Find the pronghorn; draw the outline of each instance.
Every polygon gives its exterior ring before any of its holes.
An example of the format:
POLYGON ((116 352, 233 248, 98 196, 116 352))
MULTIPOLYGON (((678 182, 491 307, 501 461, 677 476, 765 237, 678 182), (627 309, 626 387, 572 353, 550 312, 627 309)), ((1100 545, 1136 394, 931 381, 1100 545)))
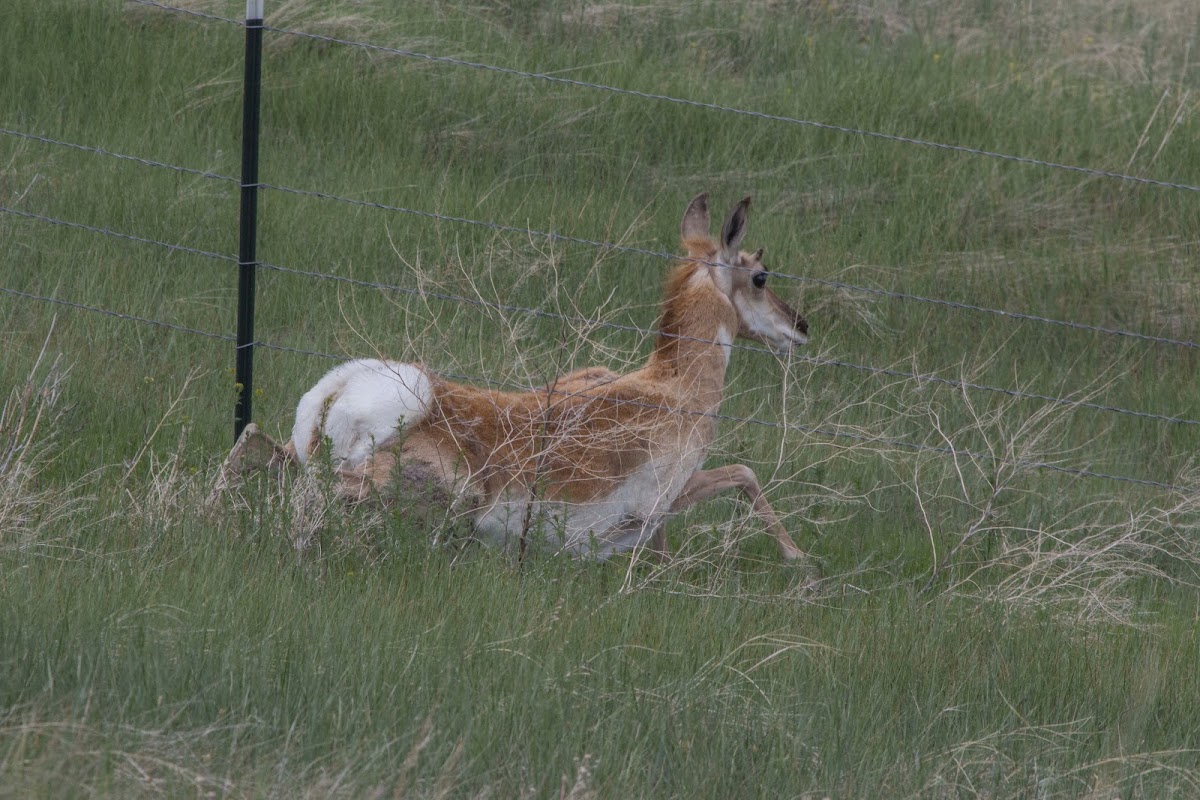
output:
POLYGON ((574 554, 601 557, 648 546, 665 558, 665 519, 726 489, 740 489, 777 542, 785 560, 804 558, 764 497, 752 469, 740 464, 700 469, 714 437, 734 337, 760 341, 781 354, 807 341, 807 321, 768 289, 761 249, 751 254, 739 249, 746 230, 749 196, 734 206, 716 239, 711 238, 707 194, 699 194, 687 207, 680 228, 686 256, 668 275, 654 349, 643 366, 624 374, 597 367, 570 373, 541 388, 523 392, 501 392, 448 381, 420 365, 373 359, 349 361, 334 368, 300 399, 290 443, 280 446, 252 425, 247 427, 227 462, 226 475, 266 463, 311 465, 311 457, 326 445, 337 475, 339 494, 350 500, 410 501, 413 495, 469 519, 477 536, 486 542, 522 551, 535 541, 574 554))

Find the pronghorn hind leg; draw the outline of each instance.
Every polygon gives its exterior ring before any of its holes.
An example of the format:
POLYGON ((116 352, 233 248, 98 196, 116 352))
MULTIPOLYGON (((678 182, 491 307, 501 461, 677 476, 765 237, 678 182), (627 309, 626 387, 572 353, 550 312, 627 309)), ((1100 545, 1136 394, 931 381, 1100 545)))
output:
POLYGON ((443 464, 401 459, 392 450, 383 450, 376 453, 366 464, 353 468, 336 470, 336 494, 339 499, 351 505, 372 501, 385 508, 394 508, 401 516, 415 522, 419 527, 434 528, 443 527, 455 520, 461 512, 455 512, 455 490, 448 483, 443 464))
MULTIPOLYGON (((734 464, 709 470, 702 470, 694 473, 672 505, 671 512, 675 513, 730 489, 739 489, 752 505, 753 513, 762 520, 770 534, 777 540, 783 560, 805 560, 806 554, 796 546, 763 494, 754 472, 746 465, 734 464)), ((665 530, 661 528, 655 532, 655 537, 663 534, 662 546, 665 550, 665 530)))
POLYGON ((330 512, 378 498, 377 487, 373 484, 371 470, 364 465, 355 468, 335 467, 327 464, 315 464, 310 461, 306 468, 300 470, 290 493, 291 515, 292 526, 288 533, 294 548, 298 551, 305 551, 315 542, 319 545, 327 516, 330 512))
POLYGON ((222 465, 210 497, 210 501, 239 484, 243 475, 265 469, 274 476, 294 466, 300 465, 293 445, 290 441, 285 445, 281 445, 265 433, 254 423, 248 423, 222 465))

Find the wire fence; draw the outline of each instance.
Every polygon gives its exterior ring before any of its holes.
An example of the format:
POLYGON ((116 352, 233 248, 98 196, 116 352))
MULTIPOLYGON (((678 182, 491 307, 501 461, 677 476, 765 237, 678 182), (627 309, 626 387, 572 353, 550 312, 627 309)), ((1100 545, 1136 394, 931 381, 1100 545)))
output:
MULTIPOLYGON (((1200 191, 1200 186, 1168 181, 783 116, 572 79, 263 25, 264 29, 278 35, 308 38, 345 46, 364 48, 456 67, 484 70, 523 79, 547 81, 583 89, 607 92, 859 136, 1117 180, 1185 191, 1200 191)), ((719 420, 791 430, 832 439, 847 439, 891 448, 1001 462, 1084 478, 1095 478, 1176 491, 1177 487, 1170 483, 1036 461, 1007 461, 992 454, 866 435, 851 431, 719 414, 703 414, 719 420)), ((819 357, 796 358, 815 367, 846 369, 923 384, 935 384, 966 391, 996 393, 1015 398, 1175 425, 1200 425, 1197 420, 944 377, 819 357)), ((1197 342, 904 293, 809 276, 772 273, 777 278, 912 302, 1184 348, 1200 348, 1197 342)), ((554 241, 677 261, 677 254, 529 228, 338 196, 324 192, 257 182, 253 187, 325 201, 337 202, 554 241)), ((314 279, 480 307, 494 311, 552 319, 599 328, 653 336, 657 331, 602 320, 386 283, 360 280, 334 274, 258 262, 260 268, 314 279)), ((236 257, 0 205, 0 212, 25 219, 236 264, 242 263, 236 257)), ((238 178, 2 127, 1 135, 213 180, 244 185, 238 178)), ((237 341, 235 337, 0 286, 0 292, 20 299, 44 302, 221 341, 237 341)), ((243 27, 242 21, 145 0, 131 0, 137 4, 243 27)), ((326 353, 257 341, 240 345, 329 359, 343 358, 326 353)), ((452 379, 527 391, 531 387, 482 377, 444 373, 452 379)), ((738 343, 735 348, 766 353, 764 348, 738 343)))
MULTIPOLYGON (((947 446, 937 446, 831 428, 824 428, 791 422, 784 423, 750 417, 670 409, 653 404, 621 399, 617 402, 685 414, 706 417, 730 423, 794 431, 829 439, 842 439, 912 452, 954 456, 1030 469, 1042 469, 1074 477, 1099 479, 1178 492, 1179 487, 1171 483, 1032 460, 1009 461, 993 454, 947 446)), ((478 299, 265 264, 259 264, 265 268, 308 277, 340 281, 367 288, 390 291, 506 312, 532 314, 558 320, 581 321, 594 325, 646 335, 655 334, 652 330, 478 299)), ((798 361, 823 366, 842 366, 890 376, 963 388, 997 391, 1013 396, 1190 425, 1200 421, 1155 415, 1061 398, 1057 398, 929 376, 811 357, 798 357, 798 361)), ((48 303, 225 342, 236 342, 236 337, 61 299, 0 287, 0 293, 25 299, 48 303)), ((0 206, 0 211, 28 219, 117 238, 126 241, 157 246, 172 251, 237 263, 235 257, 58 219, 0 206)), ((446 378, 507 390, 529 391, 531 384, 443 371, 446 378)), ((276 351, 342 361, 346 356, 255 340, 253 346, 276 351)), ((760 352, 770 352, 754 346, 735 344, 738 348, 760 352)), ((559 393, 574 396, 588 396, 585 391, 559 393)))
MULTIPOLYGON (((602 319, 568 314, 444 292, 279 265, 268 262, 257 262, 260 268, 286 274, 451 303, 476 307, 508 314, 516 314, 569 323, 590 329, 601 329, 633 333, 643 337, 656 335, 658 331, 633 325, 617 323, 602 319)), ((843 368, 880 376, 902 379, 920 385, 934 384, 960 389, 999 394, 1019 399, 1039 401, 1062 407, 1085 409, 1177 425, 1200 426, 1200 420, 1131 409, 1088 401, 972 382, 930 374, 866 365, 827 357, 796 355, 794 361, 814 366, 843 368)), ((157 246, 170 250, 235 263, 239 260, 232 256, 132 235, 120 232, 0 206, 0 212, 59 226, 106 235, 129 241, 157 246)), ((770 355, 772 351, 760 346, 734 342, 726 345, 732 349, 770 355)), ((715 342, 675 334, 675 338, 709 344, 715 342)), ((512 229, 526 233, 531 232, 524 229, 512 229)))
MULTIPOLYGON (((950 446, 937 446, 831 428, 824 428, 791 422, 782 422, 710 412, 665 407, 657 404, 622 398, 604 398, 615 404, 633 406, 745 425, 751 425, 785 431, 795 431, 828 439, 848 439, 861 443, 920 453, 946 455, 999 464, 1016 468, 1046 470, 1078 478, 1099 479, 1177 492, 1182 488, 1171 483, 1066 466, 1051 462, 1004 458, 988 452, 967 450, 950 446)), ((235 337, 113 311, 85 304, 0 287, 0 293, 89 312, 223 341, 235 341, 235 337)), ((441 375, 451 379, 507 390, 529 391, 532 387, 526 384, 480 376, 441 371, 441 375)), ((347 356, 256 341, 255 346, 270 350, 340 361, 347 356)), ((550 396, 577 397, 599 397, 585 390, 565 391, 543 386, 539 388, 550 396)))

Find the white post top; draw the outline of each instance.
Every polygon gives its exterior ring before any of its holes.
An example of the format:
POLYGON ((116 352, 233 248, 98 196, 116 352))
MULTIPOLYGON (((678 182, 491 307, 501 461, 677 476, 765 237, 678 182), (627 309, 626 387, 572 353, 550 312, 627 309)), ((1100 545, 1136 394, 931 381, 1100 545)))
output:
POLYGON ((264 18, 264 0, 247 0, 246 5, 246 20, 260 20, 264 18))

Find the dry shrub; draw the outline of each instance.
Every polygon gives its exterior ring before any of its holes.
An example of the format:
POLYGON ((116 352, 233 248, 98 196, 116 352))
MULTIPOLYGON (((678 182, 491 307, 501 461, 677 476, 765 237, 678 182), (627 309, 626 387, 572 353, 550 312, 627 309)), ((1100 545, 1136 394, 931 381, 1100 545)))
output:
MULTIPOLYGON (((1183 475, 1169 488, 1114 481, 1101 475, 1064 472, 1074 449, 1066 447, 1065 422, 1075 413, 1091 413, 1071 406, 1013 397, 986 404, 965 389, 957 391, 951 401, 933 396, 914 402, 907 413, 926 416, 942 447, 950 451, 896 462, 904 484, 912 493, 931 548, 932 571, 923 588, 1001 606, 1012 613, 1045 612, 1071 620, 1082 633, 1090 623, 1141 624, 1134 585, 1143 580, 1200 584, 1200 544, 1190 534, 1200 517, 1196 475, 1183 475), (967 410, 966 422, 953 427, 945 422, 951 406, 967 410), (1100 490, 1081 487, 1082 482, 1104 481, 1109 485, 1100 490)), ((1083 401, 1098 394, 1105 387, 1094 387, 1091 396, 1071 398, 1083 401)))

